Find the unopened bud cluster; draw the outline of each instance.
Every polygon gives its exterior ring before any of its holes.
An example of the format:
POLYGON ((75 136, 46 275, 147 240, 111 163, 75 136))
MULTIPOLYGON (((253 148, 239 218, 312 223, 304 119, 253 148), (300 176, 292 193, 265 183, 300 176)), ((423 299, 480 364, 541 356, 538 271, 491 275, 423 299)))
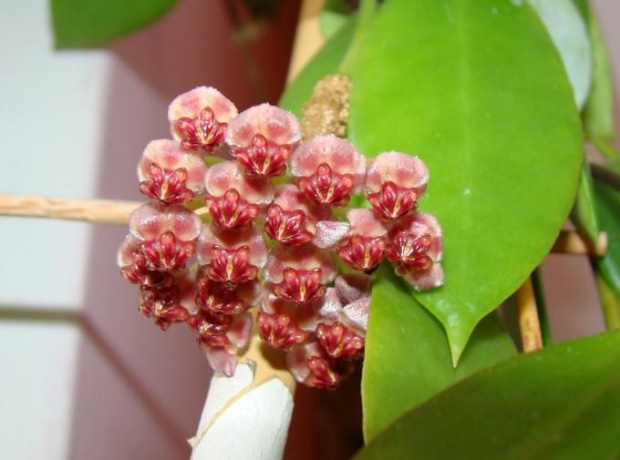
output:
POLYGON ((443 276, 441 268, 442 242, 441 230, 433 216, 415 211, 426 186, 429 174, 420 159, 398 152, 382 153, 367 165, 365 157, 348 142, 333 135, 318 136, 300 144, 300 126, 293 114, 265 103, 238 114, 234 104, 213 88, 199 87, 176 98, 169 107, 169 118, 173 139, 149 142, 138 165, 140 191, 151 200, 133 212, 130 218, 130 232, 118 251, 118 263, 125 278, 140 288, 140 311, 163 329, 179 321, 191 327, 215 371, 230 375, 234 372, 237 354, 246 347, 255 322, 259 336, 272 346, 286 351, 290 370, 298 381, 314 387, 333 388, 352 371, 354 361, 362 355, 370 301, 371 273, 384 258, 390 260, 401 275, 416 289, 427 289, 442 285, 443 276), (336 211, 336 207, 347 207, 353 195, 364 193, 369 207, 336 211), (194 212, 203 205, 206 213, 194 212), (205 155, 214 157, 205 163, 205 155))

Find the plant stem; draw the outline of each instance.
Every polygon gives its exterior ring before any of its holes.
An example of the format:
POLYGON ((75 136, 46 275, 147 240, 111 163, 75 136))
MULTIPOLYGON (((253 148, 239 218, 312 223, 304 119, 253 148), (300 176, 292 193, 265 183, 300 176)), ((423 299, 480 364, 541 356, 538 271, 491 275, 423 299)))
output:
POLYGON ((348 50, 339 69, 339 73, 349 76, 352 64, 359 49, 365 37, 368 28, 376 11, 377 5, 377 0, 361 0, 360 6, 357 15, 357 23, 355 31, 348 50))
POLYGON ((611 159, 620 157, 620 152, 618 152, 614 149, 604 140, 598 137, 599 136, 589 135, 588 138, 601 154, 603 154, 606 158, 611 159))
POLYGON ((620 329, 620 301, 603 276, 595 269, 595 279, 604 316, 606 325, 608 330, 620 329))
POLYGON ((535 299, 540 325, 541 329, 542 341, 544 347, 550 346, 553 342, 552 332, 551 334, 549 319, 547 312, 543 285, 539 268, 534 270, 531 276, 532 283, 535 299))
POLYGON ((517 310, 519 325, 523 347, 523 351, 527 353, 539 350, 543 348, 543 343, 541 329, 533 286, 532 279, 528 278, 524 284, 518 289, 516 294, 517 310))
POLYGON ((569 230, 562 230, 559 235, 551 250, 552 253, 558 253, 578 255, 588 255, 596 257, 601 257, 605 255, 607 251, 607 236, 605 232, 600 233, 595 246, 586 238, 578 232, 569 230))
POLYGON ((604 166, 593 163, 590 165, 593 178, 605 184, 618 191, 620 191, 620 174, 617 172, 604 166))

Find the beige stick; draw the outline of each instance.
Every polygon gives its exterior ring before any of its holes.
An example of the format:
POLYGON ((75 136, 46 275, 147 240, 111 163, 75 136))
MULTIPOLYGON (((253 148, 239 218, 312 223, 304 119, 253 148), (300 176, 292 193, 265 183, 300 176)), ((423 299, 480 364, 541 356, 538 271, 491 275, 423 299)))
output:
POLYGON ((103 200, 83 200, 56 198, 28 195, 0 194, 0 215, 28 217, 50 218, 112 224, 127 224, 130 213, 143 203, 138 202, 103 200))
POLYGON ((595 246, 589 240, 576 231, 565 230, 561 232, 551 250, 552 253, 572 254, 581 255, 588 255, 598 257, 604 256, 607 251, 607 237, 606 233, 601 233, 595 246))
POLYGON ((536 304, 535 295, 531 278, 528 278, 526 282, 517 290, 516 297, 518 318, 524 353, 535 351, 543 348, 541 328, 536 304))

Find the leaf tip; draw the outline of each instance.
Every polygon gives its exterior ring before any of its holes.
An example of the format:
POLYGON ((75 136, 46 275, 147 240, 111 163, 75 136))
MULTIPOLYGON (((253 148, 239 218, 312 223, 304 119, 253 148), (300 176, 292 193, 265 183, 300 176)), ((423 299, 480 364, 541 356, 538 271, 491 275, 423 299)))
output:
POLYGON ((476 325, 464 324, 461 318, 454 319, 448 318, 448 321, 444 325, 448 338, 451 354, 453 367, 457 368, 461 357, 466 347, 470 337, 476 325))

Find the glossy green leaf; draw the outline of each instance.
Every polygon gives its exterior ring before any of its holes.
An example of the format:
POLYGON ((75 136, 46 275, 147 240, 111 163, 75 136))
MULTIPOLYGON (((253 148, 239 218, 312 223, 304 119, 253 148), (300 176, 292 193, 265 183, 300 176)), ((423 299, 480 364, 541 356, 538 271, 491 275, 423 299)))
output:
POLYGON ((530 459, 551 460, 616 459, 620 453, 620 332, 610 332, 598 336, 565 343, 534 354, 523 355, 473 375, 433 398, 400 419, 357 456, 357 460, 385 459, 464 460, 517 460, 530 459))
POLYGON ((437 215, 445 234, 445 287, 416 294, 417 299, 440 320, 448 332, 454 363, 459 358, 475 325, 520 286, 549 251, 574 201, 582 158, 581 130, 569 82, 553 44, 535 12, 524 2, 501 0, 391 0, 382 6, 366 35, 352 70, 353 84, 349 130, 351 140, 368 156, 392 149, 418 155, 429 165, 431 179, 420 209, 437 215))
POLYGON ((354 28, 354 20, 350 20, 348 24, 344 27, 329 41, 325 45, 313 59, 308 64, 291 84, 287 87, 279 103, 280 106, 291 111, 298 117, 302 117, 302 108, 306 101, 311 97, 314 87, 319 80, 327 75, 336 73, 347 52, 354 28))
POLYGON ((411 296, 407 288, 389 265, 384 263, 379 269, 373 286, 371 311, 366 343, 362 382, 362 398, 364 413, 364 433, 367 442, 373 439, 404 413, 459 380, 478 370, 516 355, 515 346, 500 324, 495 314, 485 318, 475 330, 459 366, 455 369, 452 365, 449 345, 443 327, 434 317, 411 296))
POLYGON ((328 40, 337 34, 348 22, 350 15, 355 11, 347 0, 327 0, 319 17, 321 31, 324 37, 328 40))
POLYGON ((98 46, 142 27, 156 20, 176 4, 178 0, 51 0, 52 23, 56 48, 78 48, 98 46))
POLYGON ((613 80, 610 62, 603 35, 595 15, 591 10, 587 0, 573 0, 582 14, 587 24, 592 48, 593 70, 593 78, 591 90, 583 112, 584 129, 589 135, 598 137, 604 140, 612 140, 615 134, 614 113, 613 80))
POLYGON ((571 219, 581 233, 587 237, 592 242, 596 244, 600 233, 596 211, 596 207, 591 173, 588 164, 584 161, 581 171, 578 190, 574 206, 571 215, 571 219))
POLYGON ((592 81, 592 61, 591 48, 586 23, 579 10, 572 0, 527 0, 534 8, 543 22, 559 53, 572 86, 576 104, 580 110, 584 105, 588 97, 592 81))

